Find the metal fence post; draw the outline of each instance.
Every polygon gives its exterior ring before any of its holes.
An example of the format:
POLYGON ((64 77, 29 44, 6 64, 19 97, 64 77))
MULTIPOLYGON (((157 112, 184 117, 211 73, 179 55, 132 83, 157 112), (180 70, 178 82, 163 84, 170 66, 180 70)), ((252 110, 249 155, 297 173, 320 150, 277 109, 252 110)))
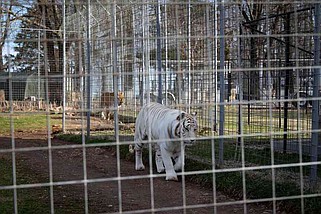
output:
MULTIPOLYGON (((219 135, 222 136, 224 135, 224 107, 223 102, 224 104, 225 86, 224 68, 225 62, 225 44, 224 37, 225 19, 224 0, 221 0, 220 3, 219 7, 220 13, 220 77, 220 103, 219 110, 220 108, 219 128, 219 135)), ((224 144, 224 139, 220 137, 219 146, 219 164, 223 164, 224 144)))
MULTIPOLYGON (((316 162, 318 159, 318 145, 319 137, 318 137, 320 133, 316 132, 319 128, 319 100, 313 100, 312 103, 312 131, 311 154, 311 162, 316 162)), ((315 20, 314 33, 314 66, 320 66, 320 11, 320 5, 318 2, 315 6, 315 11, 314 16, 315 20)), ((313 77, 314 81, 313 90, 313 97, 319 97, 320 83, 320 68, 315 67, 314 69, 314 73, 313 77)), ((310 179, 311 183, 316 184, 317 178, 317 165, 311 165, 310 174, 310 179)))
POLYGON ((90 126, 91 120, 90 116, 91 112, 91 87, 90 82, 91 82, 90 78, 91 68, 91 41, 90 22, 90 0, 88 0, 87 3, 87 8, 86 12, 87 18, 87 23, 86 21, 87 27, 87 49, 86 53, 87 57, 87 75, 86 80, 87 88, 86 86, 87 94, 87 110, 86 108, 87 116, 87 139, 90 139, 90 126))
POLYGON ((156 21, 156 27, 157 45, 157 64, 158 82, 158 93, 157 102, 161 104, 162 102, 162 60, 161 39, 160 25, 161 19, 160 3, 159 0, 157 1, 156 16, 157 16, 156 21))

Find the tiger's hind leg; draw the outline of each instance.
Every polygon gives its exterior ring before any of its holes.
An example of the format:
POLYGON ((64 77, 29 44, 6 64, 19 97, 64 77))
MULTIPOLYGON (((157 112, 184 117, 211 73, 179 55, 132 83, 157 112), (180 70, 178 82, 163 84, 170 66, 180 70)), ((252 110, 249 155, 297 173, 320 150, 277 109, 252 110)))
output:
POLYGON ((136 138, 135 136, 135 168, 137 171, 144 170, 145 168, 145 167, 142 161, 142 153, 143 147, 142 140, 138 137, 136 138))
POLYGON ((165 167, 164 166, 162 157, 160 148, 158 144, 155 144, 155 159, 157 171, 159 173, 161 173, 165 171, 165 167))

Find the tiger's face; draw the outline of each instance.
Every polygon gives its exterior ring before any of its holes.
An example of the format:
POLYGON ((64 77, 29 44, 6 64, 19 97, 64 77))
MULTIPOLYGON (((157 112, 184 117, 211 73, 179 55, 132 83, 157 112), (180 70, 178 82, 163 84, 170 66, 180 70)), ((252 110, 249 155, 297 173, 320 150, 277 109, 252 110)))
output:
POLYGON ((120 91, 118 93, 118 98, 117 96, 118 100, 118 104, 119 106, 123 104, 124 102, 124 93, 120 91))
POLYGON ((195 139, 197 132, 198 127, 196 117, 197 113, 195 112, 196 113, 190 114, 183 113, 177 117, 177 119, 179 122, 179 124, 177 128, 176 129, 176 135, 180 138, 182 138, 185 144, 191 144, 195 142, 195 139))

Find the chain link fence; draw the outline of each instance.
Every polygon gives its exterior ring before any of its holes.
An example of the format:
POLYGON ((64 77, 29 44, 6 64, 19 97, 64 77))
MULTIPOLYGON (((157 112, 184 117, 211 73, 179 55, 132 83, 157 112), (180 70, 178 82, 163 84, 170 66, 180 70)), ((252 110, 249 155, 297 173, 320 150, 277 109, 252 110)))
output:
POLYGON ((161 1, 131 0, 113 1, 103 0, 5 1, 0 2, 1 19, 0 116, 0 213, 55 213, 172 213, 318 213, 321 207, 320 130, 319 102, 320 98, 320 3, 316 1, 201 1, 165 0, 161 1), (146 141, 147 154, 144 160, 149 166, 143 173, 134 171, 133 155, 128 152, 128 145, 133 144, 136 116, 143 105, 150 102, 159 102, 172 108, 190 112, 196 111, 199 125, 196 143, 185 150, 186 166, 179 174, 180 182, 166 182, 163 174, 158 174, 153 163, 152 142, 146 141), (172 188, 174 198, 168 196, 172 188))

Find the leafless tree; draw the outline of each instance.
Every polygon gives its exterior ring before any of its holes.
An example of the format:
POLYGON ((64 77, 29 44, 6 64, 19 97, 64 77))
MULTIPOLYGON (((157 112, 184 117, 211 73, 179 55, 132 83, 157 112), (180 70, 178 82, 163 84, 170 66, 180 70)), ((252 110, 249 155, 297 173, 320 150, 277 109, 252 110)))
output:
POLYGON ((3 49, 8 38, 10 33, 10 27, 13 21, 15 21, 17 17, 15 15, 12 10, 15 4, 15 1, 13 0, 3 0, 5 1, 0 1, 0 72, 4 72, 5 70, 4 66, 3 53, 3 49))

